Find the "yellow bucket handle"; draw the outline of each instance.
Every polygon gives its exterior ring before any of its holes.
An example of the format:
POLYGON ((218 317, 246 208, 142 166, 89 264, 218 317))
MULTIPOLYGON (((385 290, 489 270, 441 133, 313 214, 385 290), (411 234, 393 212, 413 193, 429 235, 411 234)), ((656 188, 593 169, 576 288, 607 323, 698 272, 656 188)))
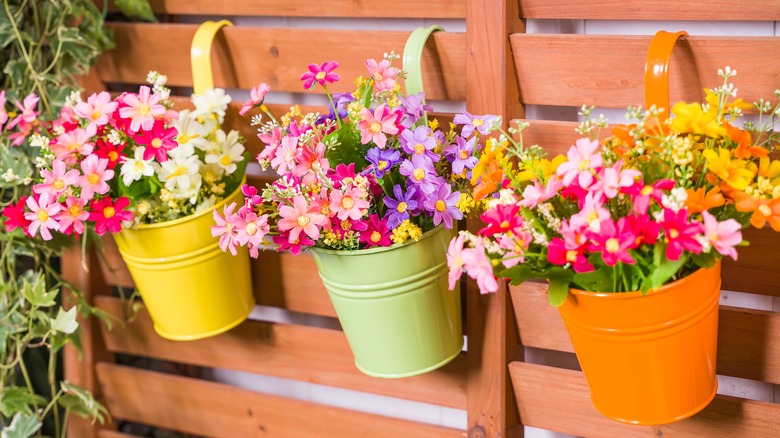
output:
POLYGON ((670 116, 670 97, 668 71, 673 49, 677 40, 683 36, 687 36, 688 32, 682 31, 672 33, 661 30, 657 32, 651 41, 646 57, 645 72, 645 95, 646 107, 649 108, 654 105, 661 110, 660 116, 663 121, 670 116))
POLYGON ((214 83, 211 60, 211 49, 213 41, 218 31, 223 27, 234 25, 228 20, 222 20, 217 22, 211 21, 207 21, 201 24, 196 31, 192 41, 191 50, 191 62, 194 94, 203 94, 206 90, 214 88, 214 83))

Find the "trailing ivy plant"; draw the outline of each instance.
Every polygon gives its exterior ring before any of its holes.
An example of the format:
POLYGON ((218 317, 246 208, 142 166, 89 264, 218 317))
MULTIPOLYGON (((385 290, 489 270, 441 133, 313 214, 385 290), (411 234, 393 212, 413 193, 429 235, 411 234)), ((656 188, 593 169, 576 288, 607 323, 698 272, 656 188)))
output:
MULTIPOLYGON (((58 261, 66 242, 58 239, 46 242, 28 237, 20 227, 10 231, 0 224, 0 438, 25 438, 33 436, 65 437, 69 415, 74 413, 104 423, 108 412, 86 390, 62 379, 60 351, 68 343, 80 349, 78 315, 96 315, 108 323, 106 315, 87 304, 78 291, 63 281, 58 268, 58 261), (63 286, 70 289, 74 298, 68 310, 63 307, 60 293, 63 286)), ((9 121, 16 116, 24 97, 34 92, 40 100, 38 106, 40 113, 33 124, 46 123, 56 117, 64 102, 78 87, 75 77, 86 73, 101 53, 113 46, 112 36, 104 25, 104 14, 93 0, 1 0, 0 22, 0 91, 5 90, 5 99, 0 99, 0 113, 7 113, 9 121)), ((40 149, 31 145, 29 136, 20 144, 13 144, 0 122, 0 210, 5 211, 31 192, 31 180, 38 175, 35 161, 40 149)), ((117 2, 122 10, 144 19, 153 19, 147 0, 126 0, 117 2)))

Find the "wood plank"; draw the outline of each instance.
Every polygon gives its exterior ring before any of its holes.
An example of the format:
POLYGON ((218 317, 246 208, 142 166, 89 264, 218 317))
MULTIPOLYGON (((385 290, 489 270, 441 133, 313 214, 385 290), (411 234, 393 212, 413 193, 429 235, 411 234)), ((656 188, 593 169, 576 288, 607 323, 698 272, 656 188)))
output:
POLYGON ((624 0, 617 2, 610 0, 593 0, 586 2, 579 0, 520 0, 521 18, 532 19, 576 19, 580 20, 591 19, 614 20, 656 20, 749 21, 773 21, 780 20, 780 4, 775 0, 698 0, 694 2, 682 2, 675 0, 624 0))
MULTIPOLYGON (((273 91, 305 92, 299 79, 308 64, 336 60, 342 64, 338 71, 343 80, 328 87, 333 92, 351 91, 354 77, 366 74, 364 64, 365 58, 377 58, 392 50, 402 54, 409 32, 395 31, 337 30, 241 27, 223 28, 215 41, 212 57, 215 85, 219 87, 249 89, 261 82, 267 82, 273 91)), ((115 34, 116 48, 101 57, 97 67, 101 81, 108 83, 143 83, 148 71, 155 70, 168 75, 170 86, 192 86, 189 57, 190 45, 197 26, 188 24, 140 24, 112 23, 110 27, 115 34)), ((465 78, 462 73, 465 54, 465 33, 438 32, 430 39, 423 56, 423 77, 427 98, 437 100, 465 100, 465 78)), ((318 86, 314 91, 322 92, 318 86)))
POLYGON ((175 15, 236 16, 329 17, 362 18, 465 18, 465 0, 431 0, 423 3, 412 0, 402 0, 391 3, 379 2, 372 0, 329 0, 328 2, 318 3, 305 0, 293 0, 282 2, 274 0, 234 0, 230 1, 216 0, 149 0, 155 13, 175 15))
POLYGON ((724 258, 723 269, 723 281, 722 288, 726 290, 748 292, 774 296, 780 296, 780 271, 777 267, 778 251, 780 247, 780 233, 775 232, 767 225, 764 229, 758 230, 751 227, 743 232, 744 239, 750 242, 750 246, 738 248, 739 257, 736 262, 728 258, 724 258))
POLYGON ((330 436, 359 437, 395 437, 400 436, 433 437, 462 437, 462 431, 322 405, 259 393, 222 384, 117 365, 101 363, 96 368, 106 395, 106 401, 112 414, 117 418, 214 438, 257 437, 317 437, 330 436))
POLYGON ((115 431, 105 430, 99 430, 98 433, 98 438, 143 438, 138 436, 134 435, 127 434, 115 431))
POLYGON ((308 254, 294 256, 288 252, 278 253, 271 251, 262 251, 258 258, 252 261, 252 270, 254 293, 258 305, 263 305, 284 308, 291 311, 335 317, 336 315, 325 288, 320 278, 312 256, 308 254))
MULTIPOLYGON (((719 317, 717 372, 719 374, 780 384, 780 313, 739 308, 721 305, 719 317)), ((547 284, 528 282, 522 285, 510 287, 517 322, 520 341, 524 346, 568 352, 574 352, 573 348, 563 322, 555 308, 549 305, 547 298, 547 284)))
MULTIPOLYGON (((521 101, 526 104, 573 106, 579 107, 583 104, 614 108, 624 108, 630 105, 644 104, 644 63, 651 36, 550 35, 518 33, 510 36, 520 87, 521 101)), ((679 41, 675 47, 670 68, 671 101, 702 101, 704 89, 718 86, 722 81, 717 75, 717 70, 729 65, 740 73, 732 80, 742 98, 749 103, 763 98, 769 99, 778 85, 777 73, 780 67, 780 37, 714 37, 692 36, 679 41)))
MULTIPOLYGON (((138 314, 137 319, 111 331, 104 329, 103 334, 107 349, 112 352, 146 357, 212 368, 221 368, 298 380, 342 388, 379 394, 461 409, 466 408, 466 359, 465 354, 439 370, 419 376, 397 380, 372 378, 358 371, 345 337, 341 331, 321 328, 288 324, 275 324, 256 321, 247 321, 228 332, 218 336, 191 342, 176 342, 163 339, 155 333, 147 312, 143 310, 138 314)), ((120 320, 122 315, 120 300, 102 296, 98 301, 99 307, 120 320)))
POLYGON ((526 425, 586 437, 657 438, 694 437, 775 438, 780 427, 780 404, 748 400, 729 396, 717 395, 712 403, 700 413, 688 419, 670 424, 657 426, 639 426, 623 424, 605 417, 598 413, 592 405, 586 381, 581 372, 519 362, 509 364, 509 370, 519 405, 520 415, 526 425))

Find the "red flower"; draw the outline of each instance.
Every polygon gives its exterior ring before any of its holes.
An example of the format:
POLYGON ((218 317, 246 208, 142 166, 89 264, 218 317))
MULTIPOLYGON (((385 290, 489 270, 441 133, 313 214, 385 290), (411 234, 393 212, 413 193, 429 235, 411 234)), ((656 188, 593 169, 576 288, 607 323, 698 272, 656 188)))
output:
POLYGON ((568 247, 562 239, 555 237, 548 243, 548 262, 561 266, 571 263, 575 272, 580 273, 593 271, 594 267, 588 262, 584 253, 585 249, 585 245, 581 245, 577 247, 568 247))
POLYGON ((22 228, 24 232, 27 236, 31 237, 28 228, 31 222, 24 218, 25 210, 24 212, 24 207, 27 197, 23 195, 18 201, 16 205, 10 204, 3 209, 2 214, 6 219, 3 224, 8 232, 10 232, 17 228, 22 228))
POLYGON ((108 159, 108 169, 114 169, 121 160, 125 156, 122 152, 124 148, 125 144, 114 145, 101 138, 96 141, 97 147, 95 153, 98 157, 108 159))
POLYGON ((122 221, 133 221, 133 213, 129 211, 125 210, 129 205, 130 201, 127 197, 121 197, 113 201, 110 197, 106 197, 99 200, 94 200, 89 204, 92 210, 89 214, 89 220, 96 222, 95 230, 98 235, 103 235, 107 230, 114 234, 122 230, 122 221))

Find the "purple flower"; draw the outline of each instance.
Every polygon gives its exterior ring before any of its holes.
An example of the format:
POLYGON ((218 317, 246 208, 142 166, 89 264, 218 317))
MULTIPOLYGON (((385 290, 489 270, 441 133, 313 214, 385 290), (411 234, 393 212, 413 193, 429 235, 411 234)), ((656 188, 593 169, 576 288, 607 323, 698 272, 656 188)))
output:
POLYGON ((427 126, 422 126, 411 130, 404 130, 400 136, 400 143, 404 151, 413 156, 426 156, 431 162, 439 162, 440 156, 432 151, 437 145, 436 139, 431 135, 431 131, 427 126))
POLYGON ((401 222, 410 218, 410 212, 414 212, 418 207, 418 203, 416 199, 416 190, 413 186, 404 194, 401 185, 395 185, 393 191, 395 198, 388 196, 384 197, 384 205, 388 208, 385 217, 388 220, 387 225, 393 229, 399 226, 401 222))
POLYGON ((318 83, 324 87, 327 83, 332 83, 341 79, 338 74, 333 72, 339 65, 339 63, 335 61, 328 61, 319 66, 316 64, 310 64, 308 67, 309 71, 304 73, 301 77, 301 81, 303 81, 303 87, 308 90, 312 89, 316 81, 318 83))
POLYGON ((428 158, 423 155, 414 155, 411 160, 405 160, 400 166, 400 173, 409 178, 409 182, 414 185, 419 187, 423 193, 430 193, 434 191, 438 178, 432 162, 428 158))
POLYGON ((433 217, 434 225, 438 225, 443 221, 447 229, 451 229, 453 225, 453 219, 458 220, 463 219, 463 213, 456 207, 457 203, 460 198, 460 193, 456 192, 452 193, 449 184, 443 183, 432 193, 427 197, 424 203, 425 209, 433 213, 433 217))
POLYGON ((404 109, 407 116, 404 120, 405 127, 409 128, 421 118, 425 111, 432 111, 433 107, 430 105, 424 104, 424 92, 419 92, 421 93, 411 95, 401 99, 404 109))
POLYGON ((401 161, 400 152, 394 149, 380 149, 377 147, 368 150, 366 157, 367 161, 373 165, 366 170, 375 170, 376 175, 378 178, 382 178, 385 172, 389 171, 392 167, 401 161))
POLYGON ((475 116, 465 111, 462 113, 456 114, 453 120, 454 123, 460 125, 464 125, 461 134, 465 139, 471 136, 475 129, 482 135, 486 135, 490 133, 490 128, 497 120, 499 116, 488 114, 481 116, 475 116))
POLYGON ((473 155, 476 140, 476 136, 467 141, 462 137, 458 136, 456 139, 456 143, 448 146, 445 150, 448 160, 452 162, 452 170, 454 174, 459 174, 463 172, 464 168, 473 169, 479 160, 473 155))

